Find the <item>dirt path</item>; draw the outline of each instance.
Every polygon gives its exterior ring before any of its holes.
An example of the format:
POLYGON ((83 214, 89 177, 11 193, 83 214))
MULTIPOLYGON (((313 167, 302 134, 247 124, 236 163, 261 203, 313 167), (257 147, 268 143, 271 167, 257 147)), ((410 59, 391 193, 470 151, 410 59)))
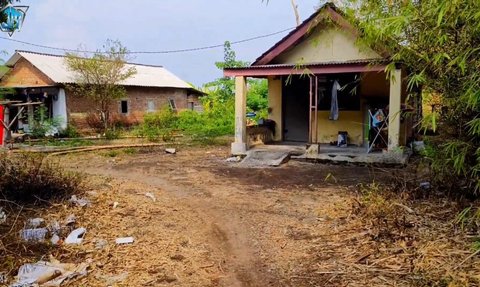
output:
POLYGON ((100 265, 84 283, 88 286, 100 286, 117 275, 128 274, 128 279, 112 282, 118 286, 162 286, 166 284, 178 286, 315 286, 294 284, 291 277, 309 251, 309 240, 315 240, 315 231, 332 228, 327 210, 345 207, 349 187, 360 178, 370 179, 369 170, 364 168, 327 166, 323 167, 299 163, 291 163, 278 169, 245 169, 224 162, 228 152, 224 147, 216 150, 198 148, 179 151, 178 155, 167 155, 161 152, 142 154, 115 154, 115 158, 104 154, 71 155, 62 159, 67 168, 81 171, 97 178, 100 188, 94 188, 96 208, 86 212, 83 217, 91 219, 83 222, 94 236, 86 247, 93 246, 98 239, 119 236, 134 236, 138 239, 134 245, 121 248, 113 245, 93 256, 100 265), (153 193, 157 199, 156 203, 143 195, 147 192, 153 193), (112 210, 111 202, 119 202, 119 208, 112 210), (108 188, 103 183, 107 180, 98 176, 109 178, 108 188))

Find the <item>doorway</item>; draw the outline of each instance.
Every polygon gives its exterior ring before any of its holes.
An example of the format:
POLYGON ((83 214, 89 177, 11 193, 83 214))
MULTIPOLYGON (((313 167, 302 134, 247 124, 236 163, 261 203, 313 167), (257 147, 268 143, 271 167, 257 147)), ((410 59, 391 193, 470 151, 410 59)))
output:
POLYGON ((290 77, 282 80, 283 91, 282 92, 283 120, 283 141, 300 142, 308 143, 309 133, 309 105, 310 79, 306 76, 290 76, 290 77))

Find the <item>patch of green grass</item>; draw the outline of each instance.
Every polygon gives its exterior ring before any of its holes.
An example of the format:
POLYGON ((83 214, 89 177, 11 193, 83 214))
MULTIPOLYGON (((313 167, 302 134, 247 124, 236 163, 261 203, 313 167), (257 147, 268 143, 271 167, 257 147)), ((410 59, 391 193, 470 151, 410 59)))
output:
POLYGON ((50 140, 43 142, 43 145, 49 146, 60 147, 75 147, 90 146, 94 145, 94 142, 89 140, 77 139, 70 140, 52 139, 54 140, 50 140))
POLYGON ((139 152, 138 149, 134 148, 125 148, 124 150, 123 148, 123 153, 129 155, 133 155, 138 153, 139 152))

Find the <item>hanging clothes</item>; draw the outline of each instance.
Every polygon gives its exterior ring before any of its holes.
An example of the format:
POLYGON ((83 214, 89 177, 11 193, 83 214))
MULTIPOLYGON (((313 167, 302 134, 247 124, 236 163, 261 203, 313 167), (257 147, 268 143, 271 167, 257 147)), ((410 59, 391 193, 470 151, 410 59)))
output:
POLYGON ((372 117, 372 126, 375 127, 380 127, 382 123, 383 123, 385 119, 385 115, 382 109, 379 109, 372 117))
POLYGON ((339 113, 338 96, 338 91, 342 88, 336 79, 333 84, 332 90, 331 95, 332 93, 331 102, 331 106, 329 119, 332 120, 337 121, 339 117, 339 113))

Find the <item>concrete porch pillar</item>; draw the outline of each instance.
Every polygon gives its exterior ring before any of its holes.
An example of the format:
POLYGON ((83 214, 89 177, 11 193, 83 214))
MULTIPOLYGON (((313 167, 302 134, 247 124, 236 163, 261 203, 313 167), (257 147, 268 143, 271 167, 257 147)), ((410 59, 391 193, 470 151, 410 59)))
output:
POLYGON ((268 80, 268 95, 269 115, 269 119, 273 120, 276 124, 275 129, 275 134, 273 140, 277 142, 282 141, 283 135, 282 110, 282 82, 281 78, 269 77, 268 80))
POLYGON ((231 146, 231 151, 233 155, 245 155, 248 148, 247 145, 246 120, 246 109, 247 89, 246 78, 242 76, 237 76, 235 79, 235 142, 231 146))
POLYGON ((388 151, 391 152, 396 150, 399 146, 400 142, 401 113, 402 79, 402 73, 401 69, 397 69, 391 73, 390 80, 390 86, 389 109, 388 144, 388 151))

